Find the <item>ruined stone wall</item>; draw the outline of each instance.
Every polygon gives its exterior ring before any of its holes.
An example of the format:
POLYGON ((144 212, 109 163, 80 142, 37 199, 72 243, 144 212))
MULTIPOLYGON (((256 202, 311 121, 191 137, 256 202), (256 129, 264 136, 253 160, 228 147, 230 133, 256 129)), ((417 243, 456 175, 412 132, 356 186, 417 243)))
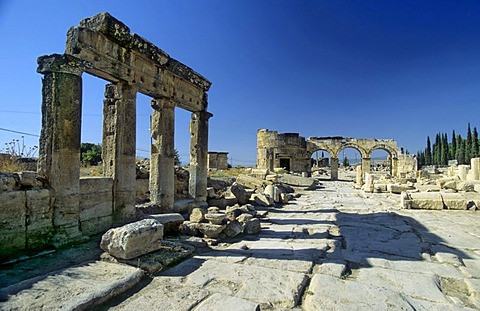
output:
POLYGON ((208 155, 208 169, 220 169, 218 170, 228 169, 228 153, 226 152, 209 152, 208 155))
MULTIPOLYGON (((58 243, 55 236, 58 232, 54 225, 63 217, 55 210, 54 197, 53 191, 43 184, 36 173, 27 172, 19 173, 0 173, 0 180, 0 262, 9 258, 18 257, 21 253, 43 249, 58 243)), ((80 178, 80 200, 79 209, 69 216, 77 218, 82 235, 86 237, 105 232, 112 226, 112 198, 113 180, 109 178, 89 178, 80 178)))
POLYGON ((414 177, 417 170, 417 162, 416 158, 412 155, 399 155, 398 158, 398 176, 401 177, 406 177, 410 174, 413 174, 414 177))
POLYGON ((276 131, 270 131, 266 129, 262 129, 257 132, 257 168, 272 170, 276 168, 285 168, 290 171, 299 173, 304 172, 310 169, 309 159, 307 155, 307 150, 305 138, 300 136, 298 133, 279 133, 276 131))

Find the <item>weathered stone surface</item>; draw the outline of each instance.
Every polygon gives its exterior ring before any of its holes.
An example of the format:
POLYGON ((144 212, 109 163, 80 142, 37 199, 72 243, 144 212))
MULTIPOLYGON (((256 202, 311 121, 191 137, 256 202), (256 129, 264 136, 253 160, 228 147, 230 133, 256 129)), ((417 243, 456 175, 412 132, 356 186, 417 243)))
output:
POLYGON ((212 238, 217 238, 220 234, 225 228, 227 226, 223 225, 217 225, 205 223, 198 223, 197 227, 200 233, 202 233, 205 237, 212 238))
POLYGON ((102 237, 100 247, 115 257, 123 259, 131 259, 156 250, 161 247, 161 241, 163 237, 163 230, 164 226, 155 220, 151 219, 144 219, 124 226, 108 230, 102 237))
POLYGON ((203 301, 197 306, 192 310, 197 311, 222 311, 226 310, 249 311, 260 311, 260 305, 251 301, 219 293, 215 293, 203 301))
POLYGON ((399 194, 408 190, 410 190, 414 189, 414 187, 406 185, 407 184, 387 184, 387 191, 392 193, 399 194))
POLYGON ((313 189, 317 184, 317 182, 314 178, 297 176, 288 174, 284 174, 279 176, 279 182, 289 185, 294 186, 300 187, 311 188, 313 189))
POLYGON ((181 232, 182 232, 187 235, 196 236, 197 236, 200 234, 199 227, 200 224, 196 222, 188 221, 184 221, 180 228, 181 228, 181 232))
POLYGON ((179 278, 171 277, 155 277, 151 282, 140 291, 130 296, 119 304, 108 309, 114 311, 147 310, 192 310, 192 308, 209 296, 209 292, 207 290, 196 287, 192 287, 181 284, 179 278))
POLYGON ((180 229, 179 230, 180 225, 184 222, 184 219, 182 215, 177 213, 167 213, 169 214, 148 215, 143 218, 148 219, 153 219, 160 223, 164 226, 164 235, 175 235, 179 233, 180 229))
POLYGON ((226 218, 225 214, 221 213, 207 213, 206 215, 205 213, 205 218, 210 224, 217 225, 221 225, 226 223, 226 218))
POLYGON ((229 222, 228 222, 223 232, 229 237, 234 237, 242 233, 244 229, 241 223, 236 220, 234 220, 229 222))
POLYGON ((210 199, 208 200, 208 204, 211 206, 215 206, 224 209, 229 206, 232 206, 238 203, 237 198, 233 196, 231 197, 224 197, 216 199, 210 199))
POLYGON ((38 174, 34 172, 24 171, 25 172, 20 172, 18 173, 19 179, 19 184, 23 187, 40 187, 42 186, 42 182, 38 179, 38 174))
POLYGON ((255 218, 248 220, 245 224, 245 228, 244 230, 246 234, 255 234, 261 231, 261 225, 259 219, 255 218))
POLYGON ((273 198, 265 194, 260 193, 256 193, 251 196, 251 197, 255 202, 255 203, 259 205, 268 207, 274 204, 273 198))
POLYGON ((250 196, 246 190, 240 184, 236 183, 234 183, 230 188, 230 192, 236 197, 239 204, 242 205, 247 203, 250 197, 250 196))
POLYGON ((2 297, 0 304, 0 309, 5 310, 74 310, 89 309, 96 305, 124 292, 138 283, 143 275, 142 270, 125 265, 96 261, 73 267, 50 274, 46 276, 35 278, 1 289, 0 294, 2 297))
POLYGON ((41 248, 50 243, 54 233, 53 222, 53 210, 51 204, 51 195, 49 189, 40 189, 36 190, 29 190, 25 191, 26 197, 26 237, 28 241, 28 246, 30 249, 41 248))
POLYGON ((427 193, 403 193, 401 199, 402 197, 401 207, 408 209, 420 209, 441 210, 444 208, 444 202, 443 204, 442 194, 433 192, 429 192, 427 193))
POLYGON ((26 248, 26 195, 25 191, 4 191, 0 193, 0 201, 2 205, 0 221, 0 244, 2 247, 1 257, 14 255, 17 251, 26 248))
POLYGON ((191 222, 199 223, 204 221, 206 212, 205 209, 199 208, 193 208, 189 218, 191 222))
POLYGON ((342 280, 338 278, 327 275, 319 274, 315 274, 312 279, 310 285, 306 290, 307 294, 303 303, 303 309, 308 311, 325 310, 388 310, 394 305, 396 309, 403 310, 412 310, 410 304, 399 294, 386 288, 380 288, 349 280, 342 280))
POLYGON ((0 191, 9 191, 15 189, 16 185, 16 179, 13 174, 7 173, 0 173, 0 191))
POLYGON ((241 174, 242 175, 237 176, 236 182, 244 187, 252 189, 260 189, 265 185, 273 184, 272 183, 272 182, 264 180, 250 176, 241 174))
POLYGON ((244 227, 245 225, 249 220, 253 219, 253 216, 249 214, 241 214, 236 220, 240 222, 244 227))
MULTIPOLYGON (((112 215, 113 189, 113 178, 97 177, 80 178, 80 200, 79 204, 80 212, 80 221, 84 221, 97 218, 107 217, 112 215)), ((94 233, 101 233, 99 231, 94 233)))

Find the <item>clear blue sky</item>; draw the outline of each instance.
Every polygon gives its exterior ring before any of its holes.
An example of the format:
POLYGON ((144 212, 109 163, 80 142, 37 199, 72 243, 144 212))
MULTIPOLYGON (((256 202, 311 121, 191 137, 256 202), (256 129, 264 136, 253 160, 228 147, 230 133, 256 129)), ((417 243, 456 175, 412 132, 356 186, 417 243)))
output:
MULTIPOLYGON (((0 127, 39 135, 41 124, 41 75, 36 73, 36 58, 41 55, 64 52, 67 28, 77 25, 81 19, 106 11, 125 23, 133 32, 142 36, 209 79, 213 84, 209 93, 209 109, 214 115, 210 123, 210 151, 228 151, 235 164, 254 164, 256 157, 256 130, 262 128, 286 132, 298 132, 303 136, 344 136, 362 138, 392 138, 411 152, 424 148, 427 135, 433 136, 440 131, 450 134, 453 129, 465 136, 467 122, 477 127, 480 110, 480 1, 472 0, 404 0, 376 1, 278 0, 130 1, 76 1, 0 0, 0 127)), ((101 116, 104 81, 84 74, 83 142, 101 142, 101 116)), ((148 119, 149 113, 149 99, 141 94, 137 102, 137 146, 139 156, 147 156, 149 147, 148 119)), ((179 110, 176 114, 176 146, 184 162, 188 162, 189 135, 188 131, 189 113, 179 110)), ((4 143, 21 136, 0 130, 0 150, 4 143)), ((38 138, 26 136, 26 145, 38 144, 38 138)))

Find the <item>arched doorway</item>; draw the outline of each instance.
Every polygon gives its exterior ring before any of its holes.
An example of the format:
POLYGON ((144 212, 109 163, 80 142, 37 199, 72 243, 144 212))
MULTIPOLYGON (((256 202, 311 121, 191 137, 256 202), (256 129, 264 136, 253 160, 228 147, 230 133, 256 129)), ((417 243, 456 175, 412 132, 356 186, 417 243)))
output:
POLYGON ((356 173, 356 168, 358 165, 362 165, 362 155, 359 149, 351 146, 339 149, 338 154, 339 169, 338 174, 338 178, 342 180, 355 181, 356 173))
POLYGON ((326 150, 322 149, 317 149, 319 150, 314 151, 310 158, 311 170, 313 176, 320 179, 331 179, 331 157, 330 153, 326 150))

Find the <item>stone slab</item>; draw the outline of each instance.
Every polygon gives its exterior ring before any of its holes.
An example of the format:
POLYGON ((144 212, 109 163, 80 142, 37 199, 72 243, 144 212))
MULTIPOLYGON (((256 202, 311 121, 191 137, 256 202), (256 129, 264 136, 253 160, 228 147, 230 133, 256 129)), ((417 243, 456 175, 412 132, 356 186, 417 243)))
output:
POLYGON ((192 311, 222 311, 226 310, 245 311, 260 311, 260 305, 251 301, 218 293, 215 293, 203 301, 196 307, 192 311))
POLYGON ((142 270, 129 266, 104 262, 100 261, 96 261, 77 266, 68 268, 48 275, 30 279, 8 287, 0 289, 0 310, 83 310, 91 308, 91 307, 125 291, 139 282, 143 275, 142 270))

